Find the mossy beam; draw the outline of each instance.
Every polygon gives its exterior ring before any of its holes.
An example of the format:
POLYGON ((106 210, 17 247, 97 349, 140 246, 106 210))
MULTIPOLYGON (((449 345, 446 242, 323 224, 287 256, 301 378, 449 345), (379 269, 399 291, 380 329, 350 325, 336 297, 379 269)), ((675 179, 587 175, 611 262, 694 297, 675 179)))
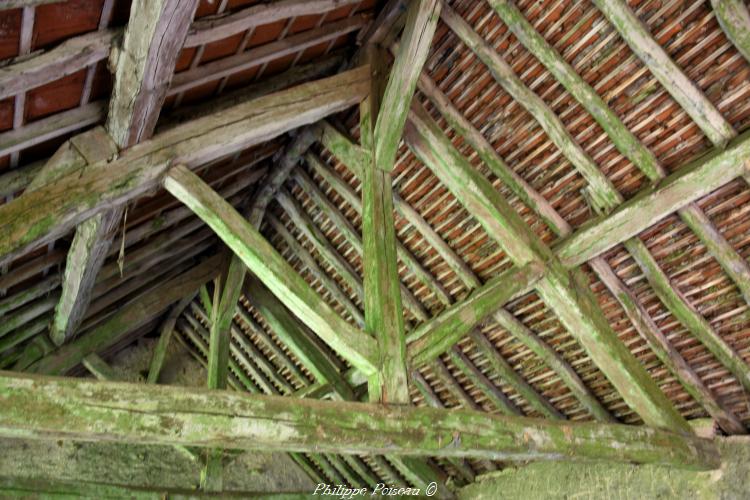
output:
POLYGON ((376 166, 386 172, 391 172, 394 166, 394 162, 411 102, 419 75, 427 58, 441 9, 440 0, 416 0, 410 2, 406 16, 406 22, 399 47, 382 98, 378 99, 380 112, 376 116, 372 115, 373 127, 373 155, 376 166))
POLYGON ((481 321, 516 296, 520 296, 532 289, 544 272, 544 266, 535 263, 520 268, 514 267, 493 278, 462 301, 454 304, 439 315, 420 325, 407 335, 409 362, 415 367, 428 362, 446 351, 481 321))
POLYGON ((167 316, 162 323, 159 329, 159 338, 153 352, 146 381, 152 384, 157 383, 166 355, 168 346, 173 333, 176 322, 178 318, 189 304, 191 303, 197 294, 197 292, 188 295, 179 302, 174 305, 167 316))
POLYGON ((251 278, 246 281, 245 296, 271 327, 276 335, 314 376, 319 382, 330 384, 338 396, 344 400, 354 400, 354 393, 344 377, 311 340, 300 324, 274 296, 257 279, 251 278))
POLYGON ((505 24, 516 36, 519 40, 549 71, 591 115, 607 134, 618 150, 649 178, 664 177, 663 169, 653 153, 636 138, 596 92, 535 29, 511 0, 489 0, 489 3, 503 20, 505 24))
MULTIPOLYGON (((376 339, 378 344, 378 372, 370 378, 368 395, 371 402, 381 402, 387 404, 410 404, 406 361, 406 347, 404 317, 401 294, 401 283, 398 270, 397 247, 398 241, 395 230, 392 178, 388 169, 382 170, 376 163, 376 150, 378 138, 375 134, 375 122, 381 114, 387 113, 386 109, 380 109, 378 79, 374 74, 371 93, 360 105, 360 129, 361 141, 366 160, 362 164, 362 202, 361 206, 362 226, 362 258, 366 331, 376 339)), ((371 58, 369 66, 373 69, 382 69, 371 58)), ((404 110, 408 110, 408 104, 403 103, 404 110)))
POLYGON ((480 36, 473 29, 465 20, 452 9, 444 5, 440 16, 451 29, 476 55, 488 68, 498 83, 523 107, 531 114, 557 147, 589 184, 589 191, 597 211, 608 212, 623 200, 606 176, 600 171, 595 163, 569 133, 562 122, 539 96, 529 89, 515 73, 508 63, 480 36), (609 192, 606 197, 601 195, 609 192))
POLYGON ((602 217, 587 224, 554 246, 555 253, 565 266, 572 267, 579 265, 636 235, 668 215, 697 200, 750 170, 750 132, 745 132, 730 142, 725 149, 715 149, 682 167, 655 185, 644 190, 622 204, 606 217, 602 217))
MULTIPOLYGON (((447 305, 451 303, 450 295, 439 282, 397 238, 396 240, 396 250, 399 258, 410 272, 423 284, 434 293, 438 300, 447 305)), ((315 155, 309 152, 305 157, 308 164, 325 179, 347 202, 358 214, 362 214, 362 203, 355 191, 315 155)), ((414 312, 417 317, 423 320, 427 318, 426 312, 417 299, 402 285, 402 298, 407 302, 407 306, 414 312)), ((393 192, 393 205, 397 205, 397 195, 393 192)), ((332 204, 330 209, 335 209, 332 204)), ((355 245, 359 244, 358 240, 355 245)))
POLYGON ((649 425, 670 429, 684 433, 692 432, 687 424, 632 354, 619 339, 607 321, 587 283, 584 283, 579 272, 566 270, 543 242, 532 232, 506 200, 472 166, 450 142, 439 127, 420 105, 414 105, 406 129, 406 141, 412 149, 496 241, 517 266, 533 262, 544 262, 547 271, 536 287, 539 294, 627 402, 649 425))
POLYGON ((368 91, 369 73, 366 66, 245 102, 213 114, 187 122, 123 152, 118 158, 96 163, 82 172, 73 172, 32 192, 27 192, 0 207, 0 265, 8 262, 28 249, 52 241, 95 213, 121 204, 158 186, 169 167, 177 162, 193 168, 266 141, 285 132, 316 121, 359 102, 368 91))
POLYGON ((746 391, 750 392, 750 367, 744 360, 713 328, 707 321, 672 284, 642 241, 634 238, 625 243, 626 248, 641 268, 650 284, 659 298, 676 318, 735 376, 746 391))
MULTIPOLYGON (((302 170, 297 170, 292 177, 307 195, 314 201, 316 205, 332 222, 358 254, 362 257, 364 249, 362 239, 352 224, 309 177, 302 170)), ((425 308, 409 289, 399 280, 400 292, 405 306, 420 320, 426 320, 429 316, 425 308)), ((400 249, 399 256, 408 268, 422 281, 430 281, 431 278, 408 250, 399 245, 400 249), (428 279, 424 280, 424 273, 428 275, 428 279)), ((362 214, 362 207, 359 203, 356 207, 362 214)), ((306 155, 306 160, 310 161, 310 155, 306 155)))
POLYGON ((315 259, 294 237, 284 225, 272 214, 266 214, 266 221, 281 237, 296 257, 300 259, 315 278, 321 281, 326 290, 341 304, 352 317, 360 328, 364 328, 364 316, 358 307, 333 279, 320 267, 315 259))
POLYGON ((623 39, 637 56, 648 68, 653 75, 672 96, 715 145, 722 145, 735 136, 735 131, 693 81, 689 79, 651 35, 647 27, 635 14, 624 0, 593 0, 593 2, 615 28, 623 39))
POLYGON ((691 396, 698 402, 727 434, 743 434, 747 432, 739 418, 720 400, 714 395, 683 357, 671 344, 634 295, 617 276, 609 265, 601 258, 596 258, 589 261, 590 265, 610 291, 615 296, 636 329, 659 359, 677 379, 691 396))
POLYGON ((509 167, 498 154, 492 145, 453 104, 450 100, 427 74, 423 72, 419 80, 419 89, 427 97, 455 131, 460 135, 472 146, 484 163, 503 183, 530 208, 541 217, 556 234, 563 236, 571 232, 569 224, 557 212, 548 201, 528 184, 526 180, 509 167))
POLYGON ((88 354, 106 349, 120 340, 124 335, 149 321, 171 304, 194 292, 198 287, 214 278, 219 262, 216 258, 211 258, 199 264, 187 272, 169 280, 151 290, 135 301, 126 305, 100 325, 41 359, 29 367, 29 371, 47 374, 64 374, 79 363, 88 354))
POLYGON ((209 225, 255 275, 278 297, 282 299, 287 307, 313 331, 343 357, 366 373, 375 373, 377 350, 373 339, 347 323, 324 302, 255 228, 250 225, 237 211, 194 174, 184 166, 177 166, 170 170, 164 182, 165 188, 178 199, 188 206, 209 225))
POLYGON ((724 32, 741 54, 750 62, 750 14, 746 5, 742 0, 711 0, 711 4, 714 10, 714 14, 724 32))
POLYGON ((321 129, 321 144, 327 149, 361 180, 363 165, 366 160, 365 153, 361 146, 355 143, 326 120, 322 120, 317 126, 321 129))
POLYGON ((98 380, 111 381, 116 381, 118 378, 113 370, 99 355, 92 353, 83 358, 82 361, 83 366, 98 380))
POLYGON ((45 439, 62 439, 193 446, 209 448, 348 454, 388 454, 409 456, 470 457, 509 461, 538 459, 604 461, 661 464, 694 469, 713 469, 719 467, 720 459, 716 446, 709 440, 676 434, 643 426, 553 421, 458 410, 451 411, 395 405, 389 406, 241 394, 235 392, 141 384, 115 383, 2 372, 0 376, 0 436, 45 439), (35 409, 33 418, 28 417, 31 406, 35 409))

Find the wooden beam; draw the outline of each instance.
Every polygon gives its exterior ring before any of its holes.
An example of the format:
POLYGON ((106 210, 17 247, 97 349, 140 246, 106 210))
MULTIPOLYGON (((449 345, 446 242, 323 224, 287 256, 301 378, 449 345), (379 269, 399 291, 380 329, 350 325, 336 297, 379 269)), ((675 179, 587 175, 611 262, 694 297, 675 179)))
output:
POLYGON ((181 275, 167 281, 148 292, 135 301, 126 305, 100 325, 72 342, 62 347, 33 364, 28 370, 37 373, 62 375, 77 365, 87 354, 105 349, 120 340, 122 336, 148 322, 171 304, 181 299, 215 276, 218 263, 216 257, 207 260, 181 275))
POLYGON ((453 31, 476 55, 488 68, 495 79, 511 96, 533 116, 551 140, 589 184, 589 193, 596 211, 606 213, 619 204, 622 200, 610 181, 599 169, 595 163, 569 133, 562 122, 542 99, 526 86, 509 65, 464 19, 451 8, 444 6, 440 17, 453 31), (611 193, 607 196, 601 196, 606 192, 611 193))
POLYGON ((270 3, 266 2, 233 12, 211 16, 195 21, 191 26, 184 44, 185 48, 207 44, 256 27, 291 18, 321 14, 346 6, 360 3, 361 0, 280 0, 270 3))
POLYGON ((114 52, 114 83, 107 121, 107 129, 120 148, 127 148, 152 136, 174 72, 175 64, 183 46, 189 25, 199 2, 195 0, 136 0, 131 7, 129 19, 122 46, 114 52))
POLYGON ((742 0, 711 0, 711 4, 714 10, 714 14, 727 37, 735 46, 748 62, 750 62, 750 14, 747 7, 742 0))
POLYGON ((51 185, 45 186, 31 193, 26 193, 0 207, 0 264, 7 262, 27 249, 53 240, 98 211, 118 205, 157 186, 169 166, 175 162, 194 167, 261 143, 292 129, 311 123, 359 102, 367 92, 369 73, 366 67, 341 73, 333 77, 308 83, 280 92, 244 103, 218 113, 186 123, 124 152, 111 162, 100 162, 81 172, 67 175, 51 185))
POLYGON ((7 437, 21 436, 42 439, 64 439, 192 446, 271 451, 292 451, 355 454, 387 453, 408 456, 473 457, 508 461, 532 459, 606 461, 661 464, 696 469, 715 469, 721 464, 717 448, 711 441, 638 426, 568 422, 563 423, 458 410, 451 411, 403 406, 389 406, 265 396, 163 386, 52 378, 3 372, 0 381, 0 435, 7 437), (30 403, 35 409, 34 419, 29 419, 28 410, 30 403))
POLYGON ((421 324, 407 335, 409 362, 414 366, 419 366, 434 359, 447 350, 472 329, 483 319, 496 311, 515 296, 519 296, 531 290, 544 273, 544 266, 535 263, 522 267, 514 267, 493 278, 462 301, 455 304, 427 322, 421 324))
POLYGON ((327 305, 256 230, 224 200, 184 166, 177 166, 170 171, 164 182, 165 188, 177 198, 188 206, 212 228, 217 234, 242 260, 246 266, 310 328, 337 352, 355 366, 367 373, 374 372, 376 353, 374 341, 362 332, 347 323, 327 305))
POLYGON ((82 129, 100 122, 105 118, 107 110, 106 103, 102 101, 97 101, 38 120, 16 129, 0 134, 0 155, 11 154, 47 141, 82 129))
POLYGON ((387 41, 396 36, 396 31, 401 29, 405 20, 407 8, 407 4, 406 0, 389 0, 382 8, 373 22, 367 29, 360 32, 357 37, 357 42, 359 45, 376 44, 383 46, 388 46, 387 41))
POLYGON ((588 285, 578 271, 566 271, 548 247, 524 223, 518 214, 485 178, 481 176, 444 135, 439 127, 420 106, 415 106, 410 114, 406 132, 407 142, 420 160, 422 160, 497 242, 516 265, 523 265, 534 262, 544 262, 546 274, 537 284, 537 292, 556 314, 563 324, 634 410, 641 416, 648 425, 671 429, 684 433, 692 432, 687 424, 632 354, 619 339, 608 323, 588 285))
POLYGON ((182 72, 175 76, 167 95, 174 95, 219 79, 296 53, 323 43, 332 41, 346 34, 356 31, 365 26, 368 19, 366 15, 358 15, 334 22, 256 47, 235 55, 219 59, 182 72))
POLYGON ((411 101, 416 87, 418 77, 427 58, 441 9, 441 3, 437 0, 410 1, 406 16, 406 23, 401 40, 382 99, 378 98, 380 111, 377 117, 373 116, 374 129, 372 145, 374 160, 378 168, 386 172, 391 172, 394 166, 394 162, 411 101))
POLYGON ((655 185, 644 190, 622 204, 609 215, 587 223, 569 237, 564 239, 553 246, 555 252, 564 265, 571 267, 581 264, 636 235, 668 215, 697 200, 750 170, 750 133, 746 132, 730 142, 724 150, 715 149, 682 167, 655 185))
POLYGON ((615 28, 631 49, 655 77, 715 145, 724 145, 737 134, 729 122, 725 120, 717 109, 698 87, 672 60, 667 53, 652 36, 647 27, 635 14, 624 0, 593 0, 593 2, 615 28))
POLYGON ((4 99, 27 91, 75 73, 108 57, 113 44, 122 34, 121 29, 97 31, 68 39, 53 49, 45 51, 40 54, 0 68, 0 99, 4 99))
MULTIPOLYGON (((407 375, 405 331, 397 257, 397 243, 392 200, 393 194, 392 179, 389 173, 377 167, 376 148, 379 138, 376 134, 376 122, 386 110, 381 108, 380 95, 384 79, 378 74, 385 69, 381 52, 370 46, 366 54, 373 75, 370 94, 360 105, 360 139, 365 158, 362 164, 362 256, 365 318, 365 330, 378 341, 378 372, 370 378, 368 394, 371 402, 379 402, 391 404, 410 404, 407 375)), ((413 4, 425 4, 430 2, 413 2, 413 4)))
POLYGON ((50 4, 55 3, 61 3, 67 0, 5 0, 0 6, 0 11, 5 10, 9 10, 19 8, 30 7, 40 5, 50 4))

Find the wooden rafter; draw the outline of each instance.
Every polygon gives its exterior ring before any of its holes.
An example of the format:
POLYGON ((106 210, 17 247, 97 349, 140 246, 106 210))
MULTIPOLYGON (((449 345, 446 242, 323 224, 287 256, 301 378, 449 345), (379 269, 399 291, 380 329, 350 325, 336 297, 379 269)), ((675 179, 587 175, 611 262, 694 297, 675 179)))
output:
POLYGON ((720 25, 727 36, 749 63, 750 61, 750 14, 746 5, 740 0, 711 0, 711 4, 714 10, 714 13, 720 25))
POLYGON ((385 452, 397 455, 486 458, 495 460, 568 459, 625 461, 629 463, 658 463, 697 469, 707 469, 719 466, 719 453, 712 442, 640 426, 546 421, 473 412, 312 400, 239 394, 226 391, 189 390, 175 387, 39 377, 5 373, 0 378, 0 434, 9 437, 20 435, 40 438, 163 444, 208 447, 219 446, 238 449, 372 454, 385 452), (37 411, 34 419, 29 419, 26 406, 32 400, 37 411), (153 418, 165 412, 169 412, 169 418, 153 418), (62 418, 68 425, 59 427, 62 418))

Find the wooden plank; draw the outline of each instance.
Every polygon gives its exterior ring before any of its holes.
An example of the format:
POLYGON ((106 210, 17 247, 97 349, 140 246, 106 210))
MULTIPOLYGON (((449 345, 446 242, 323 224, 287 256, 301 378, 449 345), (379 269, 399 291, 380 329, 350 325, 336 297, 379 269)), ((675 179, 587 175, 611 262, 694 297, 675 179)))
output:
POLYGON ((427 58, 441 9, 441 2, 437 0, 410 1, 406 16, 406 23, 382 99, 378 98, 380 112, 372 117, 374 126, 372 151, 377 167, 386 172, 392 171, 403 129, 419 75, 427 58))
POLYGON ((531 290, 544 273, 544 267, 536 263, 522 267, 514 267, 493 278, 462 301, 454 304, 427 322, 421 324, 407 335, 409 362, 415 367, 428 362, 445 352, 479 323, 483 319, 501 307, 515 296, 519 296, 531 290))
POLYGON ((279 301, 256 279, 251 279, 246 282, 245 296, 271 327, 274 333, 315 377, 320 383, 329 383, 341 400, 354 400, 354 394, 351 388, 343 376, 337 369, 317 347, 308 336, 304 329, 279 301))
POLYGON ((726 35, 748 62, 750 62, 750 14, 746 5, 740 0, 711 0, 711 4, 715 15, 721 27, 726 35))
POLYGON ((204 283, 211 280, 216 274, 218 260, 214 258, 205 261, 183 274, 164 282, 159 286, 151 290, 135 301, 126 305, 100 325, 77 339, 46 356, 29 367, 29 371, 47 374, 64 374, 79 363, 88 354, 105 349, 119 341, 124 335, 149 321, 171 304, 192 292, 204 283))
POLYGON ((40 54, 0 68, 0 99, 4 99, 27 91, 75 73, 108 57, 113 44, 122 34, 120 29, 96 31, 68 39, 53 49, 45 51, 40 54))
POLYGON ((116 381, 118 378, 113 370, 101 357, 94 353, 92 353, 83 358, 81 362, 86 369, 98 380, 107 381, 116 381))
POLYGON ((161 444, 271 451, 359 454, 387 453, 406 456, 473 457, 507 461, 532 459, 606 461, 661 464, 694 469, 713 469, 720 465, 717 447, 709 440, 679 435, 647 427, 581 422, 558 422, 459 410, 449 411, 434 409, 264 396, 178 387, 54 378, 3 372, 0 381, 0 436, 161 444), (28 418, 29 404, 35 408, 35 419, 28 418))
POLYGON ((363 332, 349 325, 326 304, 260 234, 246 220, 199 178, 182 165, 170 170, 164 182, 165 188, 177 198, 188 206, 215 231, 220 238, 240 257, 249 270, 255 274, 287 307, 322 339, 344 358, 368 374, 374 371, 376 355, 374 341, 363 332))
POLYGON ((279 0, 270 3, 266 2, 233 12, 210 16, 195 21, 191 26, 184 44, 186 48, 210 43, 259 26, 291 18, 321 14, 346 6, 360 3, 361 0, 279 0))
POLYGON ((724 145, 737 134, 729 122, 725 120, 715 106, 672 60, 667 53, 652 36, 647 27, 635 14, 624 0, 593 0, 593 2, 615 28, 623 39, 654 76, 715 145, 724 145))
POLYGON ((47 141, 82 129, 102 121, 106 115, 106 103, 102 101, 97 101, 35 121, 22 127, 0 134, 0 155, 11 154, 47 141))
POLYGON ((571 267, 581 264, 641 232, 666 216, 695 201, 745 173, 750 168, 750 133, 746 132, 730 142, 724 150, 715 149, 699 158, 678 169, 660 182, 642 191, 622 204, 610 214, 588 223, 571 235, 553 246, 555 252, 564 265, 571 267))
POLYGON ((730 434, 745 434, 745 428, 739 418, 728 409, 727 405, 722 403, 703 382, 678 351, 671 345, 666 337, 634 295, 615 274, 609 265, 601 258, 592 259, 589 263, 593 269, 622 306, 626 314, 636 329, 659 359, 679 381, 690 395, 714 418, 724 431, 730 434))
POLYGON ((348 33, 358 30, 366 24, 367 16, 363 15, 350 17, 309 30, 272 42, 256 47, 238 54, 213 61, 182 72, 175 76, 169 89, 167 95, 171 96, 222 78, 290 55, 320 44, 334 40, 348 33))
POLYGON ((567 271, 548 248, 524 223, 518 214, 485 178, 481 176, 450 142, 421 106, 413 108, 406 131, 407 142, 415 153, 433 172, 496 241, 517 266, 533 262, 543 262, 546 268, 545 276, 537 283, 537 292, 556 314, 563 324, 634 410, 650 425, 687 433, 691 432, 687 424, 632 354, 619 339, 607 321, 588 285, 577 271, 567 271))
POLYGON ((650 179, 664 176, 664 172, 655 155, 636 138, 596 92, 536 30, 511 0, 489 0, 490 4, 517 38, 550 72, 591 115, 603 129, 616 148, 650 179))
POLYGON ((442 9, 441 18, 453 31, 476 55, 488 68, 495 79, 511 96, 533 116, 551 140, 589 184, 588 190, 596 211, 606 213, 619 204, 622 200, 610 181, 599 169, 595 163, 569 133, 562 122, 542 99, 527 87, 510 66, 466 21, 451 8, 446 7, 442 9), (606 196, 601 196, 605 192, 610 193, 606 196))
POLYGON ((100 210, 116 206, 157 186, 166 171, 173 162, 195 167, 266 141, 287 131, 316 121, 323 117, 358 103, 367 92, 369 74, 367 67, 345 72, 332 77, 300 85, 290 89, 244 103, 218 113, 186 123, 126 151, 110 162, 100 162, 86 169, 84 173, 67 175, 56 182, 30 193, 26 193, 0 207, 0 264, 7 262, 27 249, 51 241, 100 210))
POLYGON ((746 391, 750 391, 750 367, 744 360, 713 328, 708 322, 672 284, 664 272, 659 268, 658 264, 643 242, 635 238, 625 242, 626 248, 644 272, 646 278, 656 294, 669 310, 737 379, 746 391))
POLYGON ((175 64, 183 46, 189 25, 199 2, 195 0, 135 0, 130 9, 130 16, 122 45, 114 54, 114 82, 107 120, 107 129, 120 148, 127 148, 152 136, 174 72, 175 64))

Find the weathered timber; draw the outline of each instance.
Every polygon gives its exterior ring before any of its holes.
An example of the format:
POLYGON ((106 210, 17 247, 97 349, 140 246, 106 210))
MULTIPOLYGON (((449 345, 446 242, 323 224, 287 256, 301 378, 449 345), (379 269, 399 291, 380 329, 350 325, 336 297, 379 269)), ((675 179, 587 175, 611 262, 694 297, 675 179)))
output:
POLYGON ((300 319, 337 352, 350 362, 367 373, 373 372, 376 354, 374 341, 363 332, 349 325, 326 304, 260 234, 246 220, 199 178, 182 165, 170 170, 164 182, 165 188, 177 198, 195 211, 242 260, 249 270, 255 274, 300 319))
POLYGON ((711 469, 719 466, 719 456, 714 444, 706 439, 683 436, 647 427, 576 422, 563 423, 458 410, 450 411, 402 406, 388 406, 253 395, 153 385, 117 383, 23 375, 3 372, 0 381, 0 436, 160 444, 272 451, 290 451, 357 454, 389 453, 395 455, 486 458, 496 460, 561 459, 662 464, 695 469, 711 469), (29 419, 28 409, 35 407, 35 418, 29 419))
POLYGON ((68 39, 53 49, 45 51, 40 54, 0 68, 0 99, 4 99, 75 73, 108 57, 113 43, 121 34, 121 30, 116 30, 97 31, 68 39))
POLYGON ((405 20, 407 8, 407 2, 404 0, 388 0, 386 4, 381 8, 376 18, 367 29, 360 32, 357 36, 357 43, 361 45, 370 44, 378 44, 382 46, 388 46, 387 40, 396 36, 394 32, 401 28, 405 20))
POLYGON ((715 145, 723 145, 737 134, 729 123, 724 119, 717 109, 692 80, 690 80, 652 36, 647 27, 635 14, 624 0, 592 0, 597 7, 617 30, 622 38, 661 84, 672 96, 715 145))
POLYGON ((687 433, 691 432, 687 424, 632 354, 619 339, 607 321, 587 283, 583 283, 580 272, 566 270, 549 249, 523 222, 520 217, 500 194, 471 165, 453 146, 421 106, 415 106, 410 114, 406 132, 407 142, 416 154, 453 193, 504 250, 517 266, 533 262, 545 262, 546 271, 536 288, 541 297, 555 312, 563 324, 623 396, 626 402, 650 425, 687 433))
POLYGON ((514 267, 489 280, 486 284, 475 290, 464 300, 453 305, 434 318, 420 325, 407 335, 409 363, 417 367, 435 358, 447 350, 486 317, 493 313, 514 297, 522 295, 532 289, 544 273, 544 266, 535 263, 522 267, 514 267))
POLYGON ((105 101, 97 101, 38 120, 16 129, 0 134, 0 155, 11 154, 30 147, 84 128, 93 124, 101 122, 105 118, 107 109, 105 101))
POLYGON ((530 208, 541 217, 556 234, 563 236, 571 231, 569 224, 557 212, 547 200, 527 183, 525 179, 508 166, 490 143, 452 103, 427 74, 423 72, 419 80, 419 88, 422 93, 427 96, 454 130, 464 138, 474 149, 487 167, 517 196, 530 208))
POLYGON ((379 112, 370 116, 373 123, 373 142, 371 147, 375 164, 380 169, 386 172, 392 172, 398 147, 419 75, 427 58, 440 13, 441 3, 437 0, 410 1, 406 16, 406 23, 382 99, 377 98, 379 112))
POLYGON ((34 6, 61 2, 66 0, 4 0, 2 4, 0 4, 0 11, 34 6))
POLYGON ((114 82, 107 120, 107 129, 120 148, 126 148, 151 137, 174 72, 175 63, 184 43, 187 31, 199 1, 193 0, 135 0, 130 9, 130 16, 122 45, 114 53, 114 82))
POLYGON ((45 165, 45 161, 39 161, 13 169, 0 175, 0 196, 5 197, 14 195, 25 188, 39 173, 45 165))
POLYGON ((360 101, 367 91, 368 71, 367 67, 345 72, 333 77, 308 83, 280 92, 244 103, 218 113, 183 124, 125 151, 111 162, 100 162, 87 168, 85 172, 66 175, 52 185, 45 186, 31 193, 26 193, 0 207, 0 264, 7 262, 30 247, 52 241, 74 226, 100 210, 118 205, 157 186, 169 166, 174 162, 194 167, 266 141, 287 131, 316 121, 323 117, 346 108, 360 101))
POLYGON ((258 98, 308 81, 330 76, 344 63, 344 51, 337 51, 323 58, 307 64, 297 65, 282 73, 265 78, 259 81, 222 94, 208 101, 202 101, 188 105, 181 104, 178 108, 163 111, 157 124, 157 133, 164 131, 182 123, 191 120, 226 109, 246 100, 258 98))
POLYGON ((482 334, 478 330, 473 330, 470 334, 470 338, 488 361, 493 370, 500 375, 501 379, 510 385, 515 390, 538 412, 547 418, 554 419, 565 419, 564 415, 560 412, 542 396, 525 380, 514 370, 508 361, 503 358, 492 343, 482 334))
POLYGON ((238 11, 211 16, 195 21, 191 26, 184 44, 186 48, 210 43, 250 29, 259 26, 291 18, 325 13, 348 5, 357 4, 361 0, 280 0, 280 1, 260 3, 238 11))
POLYGON ((746 433, 744 426, 737 416, 720 401, 703 382, 679 352, 671 345, 666 337, 636 298, 632 291, 626 287, 606 262, 601 258, 595 258, 588 262, 592 268, 622 306, 626 314, 636 329, 659 359, 683 386, 686 390, 717 422, 728 434, 742 434, 746 433))
POLYGON ((153 384, 157 383, 166 355, 168 346, 171 338, 178 318, 195 297, 196 294, 188 295, 179 302, 173 306, 168 315, 162 323, 159 329, 159 338, 153 352, 146 381, 148 383, 153 384))
POLYGON ((354 321, 360 328, 364 328, 364 316, 357 306, 335 280, 328 275, 318 264, 312 255, 304 248, 281 222, 271 214, 266 215, 267 222, 282 239, 296 257, 301 260, 310 273, 323 284, 325 290, 333 296, 344 308, 354 321))
POLYGON ((360 29, 366 24, 367 16, 363 15, 358 15, 338 21, 326 24, 318 28, 306 31, 266 44, 251 49, 241 53, 204 64, 180 73, 175 76, 169 89, 167 95, 175 95, 185 91, 231 75, 298 52, 317 45, 334 40, 346 34, 360 29))
POLYGON ((714 10, 714 14, 724 32, 730 40, 747 61, 750 62, 750 14, 746 5, 742 0, 711 0, 711 4, 714 10))
POLYGON ((569 133, 562 122, 542 99, 527 87, 510 66, 482 37, 478 35, 466 21, 452 9, 444 5, 440 17, 453 31, 476 55, 488 68, 498 83, 522 106, 533 116, 552 141, 589 184, 589 193, 594 204, 594 209, 601 212, 608 212, 620 203, 622 199, 606 176, 600 171, 595 163, 569 133), (610 196, 604 197, 600 196, 605 192, 610 192, 610 196))
POLYGON ((663 177, 664 172, 654 154, 636 138, 596 92, 535 29, 512 0, 490 0, 489 3, 503 20, 505 24, 516 36, 519 40, 551 73, 591 115, 608 135, 619 151, 650 178, 663 177))
MULTIPOLYGON (((113 235, 119 225, 121 210, 99 212, 78 225, 68 253, 62 281, 62 290, 60 300, 56 307, 54 317, 50 329, 50 337, 55 344, 60 345, 73 336, 83 320, 87 308, 92 298, 96 278, 107 256, 113 235)), ((117 154, 118 149, 109 136, 100 126, 71 139, 70 143, 82 160, 84 166, 111 159, 117 154)), ((52 182, 47 171, 50 167, 49 162, 39 176, 46 178, 47 182, 52 182)), ((56 174, 62 176, 68 173, 63 166, 63 171, 56 174)), ((38 181, 36 177, 29 189, 38 181)))
POLYGON ((326 120, 322 120, 317 126, 321 129, 321 143, 350 170, 359 178, 362 178, 363 163, 366 159, 365 152, 360 145, 357 144, 326 120))
POLYGON ((275 334, 314 376, 320 382, 330 384, 340 399, 344 400, 354 400, 354 394, 344 377, 337 369, 321 352, 311 340, 304 328, 270 292, 257 280, 253 278, 246 281, 245 295, 250 302, 272 328, 275 334))
POLYGON ((430 368, 436 376, 441 382, 456 399, 462 408, 477 411, 480 409, 479 405, 469 396, 460 384, 456 380, 441 358, 436 358, 429 363, 430 368))
POLYGON ((507 415, 522 415, 520 409, 482 373, 458 347, 454 346, 449 352, 450 358, 453 363, 485 396, 493 405, 503 413, 507 415))
POLYGON ((242 262, 232 256, 223 266, 223 271, 215 281, 214 293, 211 312, 207 386, 211 389, 226 389, 229 356, 231 337, 231 329, 238 300, 241 293, 245 275, 242 262))
POLYGON ((724 150, 717 148, 682 167, 655 185, 647 188, 622 204, 606 217, 602 217, 583 226, 569 237, 554 245, 555 252, 564 265, 571 267, 579 265, 636 235, 673 212, 697 200, 746 172, 750 164, 750 133, 746 132, 730 142, 724 150))
POLYGON ((650 284, 659 298, 676 318, 735 376, 746 391, 750 391, 750 367, 744 360, 713 328, 708 322, 672 284, 666 274, 662 271, 644 243, 636 237, 624 243, 626 248, 641 268, 650 284))
MULTIPOLYGON (((381 108, 380 96, 383 80, 381 72, 386 69, 381 52, 370 46, 365 53, 373 74, 370 94, 360 105, 360 139, 365 158, 362 164, 362 202, 361 206, 362 224, 362 257, 365 319, 365 330, 378 341, 378 372, 370 378, 368 395, 371 402, 410 404, 406 366, 406 350, 404 316, 402 308, 401 285, 398 269, 396 237, 392 197, 392 179, 387 170, 380 169, 377 160, 377 141, 386 139, 377 135, 376 121, 388 111, 381 108)), ((430 2, 413 2, 413 4, 427 4, 430 2)), ((396 71, 396 63, 392 72, 396 71)))
POLYGON ((189 294, 216 275, 218 260, 214 258, 205 261, 180 276, 164 282, 135 301, 124 306, 101 325, 29 366, 29 371, 47 374, 63 374, 75 366, 88 354, 102 350, 114 344, 124 335, 149 321, 171 304, 189 294))

